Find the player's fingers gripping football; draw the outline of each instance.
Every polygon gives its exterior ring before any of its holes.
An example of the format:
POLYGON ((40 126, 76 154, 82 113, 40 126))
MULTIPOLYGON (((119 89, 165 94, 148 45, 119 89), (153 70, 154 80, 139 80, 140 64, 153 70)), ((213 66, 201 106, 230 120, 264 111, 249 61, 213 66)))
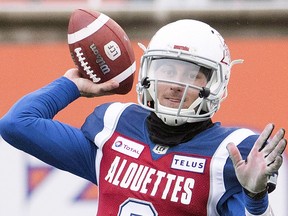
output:
POLYGON ((81 96, 86 97, 96 97, 100 96, 114 94, 110 92, 119 87, 119 83, 113 80, 110 80, 106 82, 98 84, 93 83, 92 81, 88 79, 82 78, 78 70, 79 69, 74 68, 69 70, 63 75, 75 83, 79 90, 81 94, 81 96))

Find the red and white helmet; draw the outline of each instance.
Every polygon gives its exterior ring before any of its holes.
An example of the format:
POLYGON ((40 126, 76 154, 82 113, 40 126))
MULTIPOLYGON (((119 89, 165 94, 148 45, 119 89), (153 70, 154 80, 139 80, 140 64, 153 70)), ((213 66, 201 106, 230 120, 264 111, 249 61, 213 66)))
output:
POLYGON ((208 25, 199 21, 186 19, 174 22, 167 25, 158 30, 151 40, 147 48, 143 44, 139 44, 144 51, 140 65, 139 78, 137 86, 138 101, 141 106, 156 113, 156 114, 166 124, 174 126, 183 124, 187 122, 197 122, 206 120, 212 117, 219 108, 220 104, 227 95, 227 87, 230 75, 230 70, 235 61, 231 62, 229 50, 221 35, 214 29, 208 25), (199 97, 191 104, 189 108, 183 109, 181 102, 178 108, 172 108, 161 105, 157 97, 157 84, 159 80, 154 76, 150 69, 153 61, 159 59, 170 59, 188 62, 210 70, 212 75, 206 86, 202 88, 185 83, 180 83, 186 88, 199 89, 199 97))

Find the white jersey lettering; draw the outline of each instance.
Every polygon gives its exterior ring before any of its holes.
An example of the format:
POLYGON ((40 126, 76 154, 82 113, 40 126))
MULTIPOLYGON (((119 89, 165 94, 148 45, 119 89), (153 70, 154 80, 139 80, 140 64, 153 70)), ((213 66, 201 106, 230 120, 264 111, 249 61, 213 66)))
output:
POLYGON ((126 159, 122 159, 118 156, 116 156, 111 164, 110 168, 107 173, 105 180, 110 183, 117 186, 134 191, 138 191, 143 194, 147 194, 151 196, 159 195, 163 200, 169 200, 172 202, 179 202, 186 205, 190 204, 192 197, 192 191, 194 187, 195 181, 194 179, 176 175, 168 173, 146 166, 138 164, 134 162, 129 163, 126 159), (151 185, 153 186, 153 190, 149 189, 151 185), (160 186, 165 190, 159 190, 160 186), (172 191, 171 195, 168 193, 172 191))

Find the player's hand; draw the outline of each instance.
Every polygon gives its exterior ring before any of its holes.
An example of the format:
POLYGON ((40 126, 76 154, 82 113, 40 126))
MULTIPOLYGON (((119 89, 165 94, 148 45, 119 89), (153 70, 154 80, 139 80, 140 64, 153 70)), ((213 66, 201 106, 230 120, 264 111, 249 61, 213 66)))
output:
POLYGON ((74 82, 78 88, 82 97, 97 97, 105 95, 109 95, 114 94, 110 92, 119 87, 119 83, 115 81, 111 80, 104 83, 96 84, 91 81, 92 80, 86 79, 81 77, 79 72, 78 69, 74 68, 69 70, 63 75, 67 78, 74 82))
POLYGON ((232 143, 227 144, 227 149, 234 166, 236 175, 242 187, 251 193, 256 194, 266 190, 267 184, 269 176, 278 171, 283 161, 282 154, 285 149, 287 141, 284 137, 285 133, 284 129, 280 129, 271 140, 268 141, 274 128, 274 124, 268 124, 263 131, 255 143, 248 156, 246 160, 243 160, 237 147, 232 143))

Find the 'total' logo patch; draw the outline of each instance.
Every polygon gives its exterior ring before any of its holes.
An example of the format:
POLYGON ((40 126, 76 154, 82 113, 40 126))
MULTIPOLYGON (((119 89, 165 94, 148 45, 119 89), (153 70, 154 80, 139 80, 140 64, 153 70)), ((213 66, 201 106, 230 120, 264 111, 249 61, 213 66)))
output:
POLYGON ((135 158, 139 158, 144 148, 144 146, 138 143, 132 141, 128 139, 124 138, 120 136, 118 136, 114 142, 112 146, 112 149, 116 151, 132 157, 135 158))

